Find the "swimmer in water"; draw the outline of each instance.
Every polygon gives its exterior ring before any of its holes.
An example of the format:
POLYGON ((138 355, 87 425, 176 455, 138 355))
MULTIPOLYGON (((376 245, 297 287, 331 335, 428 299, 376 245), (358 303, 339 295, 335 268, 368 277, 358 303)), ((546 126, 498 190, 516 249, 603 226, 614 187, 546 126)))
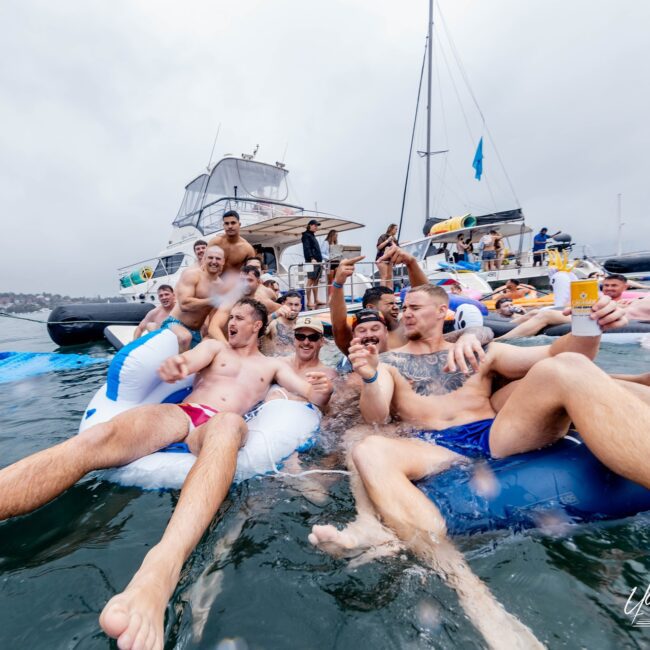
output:
MULTIPOLYGON (((441 288, 428 285, 412 289, 406 297, 403 321, 409 341, 404 347, 379 355, 375 346, 362 346, 358 340, 350 347, 350 359, 362 382, 360 409, 366 423, 380 426, 389 421, 391 414, 420 431, 410 437, 392 438, 370 434, 352 449, 350 470, 358 472, 359 479, 351 482, 362 521, 372 515, 378 519, 374 527, 353 523, 342 531, 332 526, 315 526, 309 538, 313 544, 339 555, 355 554, 397 539, 432 567, 457 591, 465 611, 491 647, 540 647, 532 632, 504 610, 447 538, 445 522, 436 506, 410 482, 438 472, 468 457, 503 457, 540 448, 564 436, 572 419, 583 436, 584 442, 612 469, 650 488, 650 474, 638 460, 650 454, 650 438, 638 439, 637 426, 622 434, 618 417, 615 423, 610 416, 621 397, 633 398, 622 386, 611 396, 601 391, 605 384, 616 384, 590 362, 598 350, 600 337, 576 337, 570 334, 557 339, 551 346, 521 347, 492 343, 482 355, 479 367, 468 373, 459 371, 441 334, 449 298, 441 288), (524 378, 506 387, 498 415, 492 403, 492 380, 497 374, 513 379, 524 378), (580 378, 584 375, 594 378, 595 386, 580 378), (624 452, 625 443, 632 443, 624 452)), ((593 317, 604 330, 622 326, 627 322, 621 309, 605 295, 593 306, 593 317)))

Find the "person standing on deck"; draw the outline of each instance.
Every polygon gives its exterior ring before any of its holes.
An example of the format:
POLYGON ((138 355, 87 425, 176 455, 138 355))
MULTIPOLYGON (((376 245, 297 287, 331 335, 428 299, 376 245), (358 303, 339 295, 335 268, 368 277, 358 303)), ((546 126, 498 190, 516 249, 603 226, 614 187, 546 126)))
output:
POLYGON ((552 235, 548 235, 548 228, 543 227, 538 234, 536 234, 533 240, 533 266, 542 266, 548 239, 552 239, 561 233, 561 230, 552 235))
POLYGON ((301 237, 305 263, 310 263, 315 265, 314 270, 307 273, 306 298, 307 309, 313 309, 326 304, 318 301, 318 283, 321 276, 323 258, 320 246, 316 237, 316 233, 321 224, 315 219, 311 219, 301 237))

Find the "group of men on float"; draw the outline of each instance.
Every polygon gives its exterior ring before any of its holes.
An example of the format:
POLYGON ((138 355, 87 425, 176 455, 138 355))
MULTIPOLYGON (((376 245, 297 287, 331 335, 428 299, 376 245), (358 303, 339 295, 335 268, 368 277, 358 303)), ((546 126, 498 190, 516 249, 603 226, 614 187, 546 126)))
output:
MULTIPOLYGON (((184 404, 143 405, 0 470, 0 520, 24 514, 50 501, 92 470, 122 465, 176 442, 184 441, 198 458, 185 481, 174 512, 160 541, 149 551, 127 588, 108 602, 100 617, 101 628, 123 648, 162 648, 164 611, 179 579, 182 566, 212 520, 232 483, 238 449, 245 443, 247 428, 242 417, 277 384, 290 398, 310 401, 334 421, 337 414, 348 413, 343 441, 359 516, 342 530, 331 525, 313 526, 309 542, 340 557, 367 552, 372 557, 407 548, 432 567, 456 590, 468 616, 491 645, 536 645, 531 631, 503 609, 446 536, 445 522, 435 505, 411 482, 474 458, 499 458, 541 448, 563 438, 572 423, 595 455, 613 471, 650 488, 650 473, 646 467, 650 441, 644 430, 650 418, 650 389, 640 383, 612 379, 593 363, 601 338, 567 335, 546 346, 519 347, 489 341, 492 333, 481 328, 454 333, 452 340, 442 335, 449 299, 443 288, 430 285, 413 257, 395 245, 385 254, 391 263, 406 265, 411 283, 401 313, 393 292, 383 286, 366 291, 362 309, 349 325, 343 287, 361 257, 341 261, 332 284, 330 308, 335 343, 348 358, 354 371, 342 379, 318 357, 324 343, 322 322, 310 316, 300 317, 300 294, 285 294, 282 306, 263 289, 252 246, 240 236, 237 212, 224 214, 224 233, 208 242, 199 263, 185 270, 176 287, 176 303, 168 306, 160 325, 177 333, 180 353, 164 361, 159 375, 170 383, 194 374, 194 388, 184 404), (241 293, 236 296, 225 274, 238 273, 241 293), (268 346, 269 355, 261 353, 260 339, 268 346), (291 357, 276 355, 292 348, 291 357)), ((607 295, 602 295, 591 312, 603 331, 626 325, 625 311, 607 295)))

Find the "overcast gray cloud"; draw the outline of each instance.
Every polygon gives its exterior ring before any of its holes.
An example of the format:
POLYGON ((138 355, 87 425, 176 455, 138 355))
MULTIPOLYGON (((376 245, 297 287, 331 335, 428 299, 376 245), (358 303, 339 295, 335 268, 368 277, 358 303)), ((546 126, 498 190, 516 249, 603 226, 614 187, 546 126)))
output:
MULTIPOLYGON (((186 184, 206 163, 218 123, 222 124, 216 154, 249 152, 259 142, 261 159, 275 162, 285 151, 293 185, 304 205, 347 216, 369 227, 345 236, 371 250, 378 233, 398 217, 426 26, 427 0, 396 3, 383 0, 190 2, 149 1, 100 3, 27 1, 4 3, 0 11, 0 183, 3 242, 0 264, 0 290, 115 294, 117 267, 153 255, 163 246, 186 184)), ((603 252, 614 249, 616 194, 622 192, 627 248, 648 248, 650 229, 647 220, 650 92, 647 81, 649 4, 643 0, 622 2, 446 0, 441 8, 530 225, 562 228, 603 252)), ((471 136, 447 78, 442 50, 438 57, 440 74, 434 95, 434 149, 448 148, 445 191, 437 186, 434 204, 442 216, 493 207, 486 183, 472 180, 471 158, 482 128, 476 111, 465 101, 471 136)), ((416 159, 404 236, 418 236, 423 221, 423 161, 416 159)), ((511 208, 513 201, 491 148, 486 144, 485 173, 498 208, 511 208)), ((417 147, 424 149, 424 125, 419 122, 417 147)), ((436 174, 442 173, 443 160, 435 161, 436 174)))

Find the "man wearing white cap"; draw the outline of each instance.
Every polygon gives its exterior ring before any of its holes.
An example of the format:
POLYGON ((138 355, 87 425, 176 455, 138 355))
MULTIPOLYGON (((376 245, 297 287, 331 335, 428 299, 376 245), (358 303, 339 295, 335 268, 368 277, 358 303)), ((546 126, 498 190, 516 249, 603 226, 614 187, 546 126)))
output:
MULTIPOLYGON (((331 367, 324 365, 321 361, 319 355, 324 343, 324 328, 321 320, 308 316, 296 318, 293 330, 294 338, 294 354, 283 359, 301 378, 308 378, 313 372, 323 373, 330 380, 334 380, 337 376, 337 372, 331 367)), ((306 401, 302 397, 287 392, 279 387, 274 386, 270 391, 266 401, 273 399, 295 399, 301 401, 306 401)))

